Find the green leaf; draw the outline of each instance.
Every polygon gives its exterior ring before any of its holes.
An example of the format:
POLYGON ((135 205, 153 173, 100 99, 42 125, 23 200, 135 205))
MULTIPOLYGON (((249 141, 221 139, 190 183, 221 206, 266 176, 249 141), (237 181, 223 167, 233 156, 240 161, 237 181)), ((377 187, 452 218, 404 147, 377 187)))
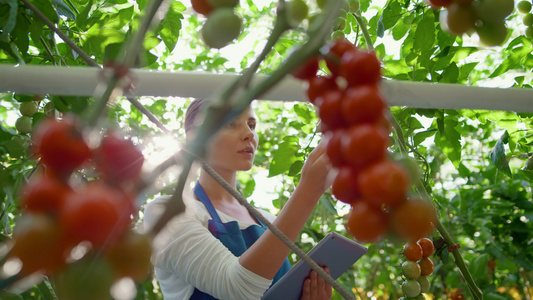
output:
POLYGON ((242 190, 243 194, 244 197, 247 198, 251 196, 253 194, 256 184, 255 180, 252 177, 250 181, 249 179, 246 183, 246 184, 242 190))
POLYGON ((78 27, 82 30, 84 30, 86 29, 88 17, 93 5, 94 1, 95 0, 89 0, 87 4, 85 4, 84 8, 79 13, 76 19, 76 23, 78 27))
POLYGON ((490 292, 492 293, 484 293, 483 295, 483 299, 486 300, 507 300, 508 298, 499 294, 494 293, 490 292))
POLYGON ((284 141, 280 143, 277 149, 273 151, 273 156, 271 164, 269 168, 269 172, 268 177, 272 177, 283 173, 289 170, 291 166, 297 159, 296 155, 300 147, 298 142, 298 138, 293 136, 287 136, 284 141))
POLYGON ((416 147, 419 145, 423 142, 428 138, 435 135, 437 131, 436 129, 431 129, 423 131, 422 131, 415 134, 413 140, 414 138, 414 145, 412 145, 416 147))
POLYGON ((56 295, 55 291, 52 285, 48 279, 45 279, 39 284, 37 286, 44 300, 56 300, 58 299, 56 295))
POLYGON ((513 176, 510 169, 508 160, 505 151, 504 145, 508 143, 509 139, 509 135, 507 129, 499 139, 490 154, 491 162, 495 165, 498 170, 502 172, 506 175, 512 178, 513 176))
POLYGON ((397 1, 391 1, 383 10, 382 16, 380 18, 380 22, 383 26, 383 30, 386 30, 391 28, 395 26, 398 21, 402 16, 402 9, 400 3, 397 1))
POLYGON ((400 21, 396 23, 394 27, 392 29, 392 35, 393 39, 397 41, 402 39, 407 33, 411 27, 412 22, 415 16, 414 14, 410 14, 400 19, 400 21))
POLYGON ((70 19, 75 21, 76 20, 76 16, 72 9, 62 1, 60 0, 52 0, 53 5, 58 13, 58 14, 66 17, 70 19))
POLYGON ((441 148, 443 152, 453 164, 457 169, 461 160, 461 154, 462 150, 461 141, 461 136, 455 127, 459 124, 456 118, 449 116, 445 116, 444 121, 440 120, 438 128, 439 132, 435 137, 435 143, 441 148))
POLYGON ((0 4, 7 4, 9 7, 9 11, 7 19, 5 24, 3 28, 2 29, 2 34, 0 34, 0 40, 7 40, 8 34, 12 32, 16 25, 17 18, 18 4, 17 0, 0 0, 0 4))
POLYGON ((431 9, 425 11, 422 19, 418 25, 416 29, 416 34, 415 32, 413 47, 413 51, 417 53, 421 53, 426 50, 433 48, 435 40, 435 27, 434 22, 435 24, 434 14, 431 9))
POLYGON ((306 124, 311 124, 314 119, 314 115, 311 110, 308 106, 300 103, 298 103, 293 106, 293 108, 296 114, 301 121, 306 124))
POLYGON ((457 81, 459 74, 459 70, 456 64, 455 63, 451 63, 443 72, 439 81, 439 83, 457 83, 457 81))
POLYGON ((59 17, 51 2, 48 0, 39 0, 35 1, 32 1, 32 4, 51 21, 56 24, 59 20, 59 17))
POLYGON ((11 140, 0 143, 0 145, 4 146, 11 157, 16 158, 20 158, 25 153, 26 149, 23 144, 19 141, 14 139, 11 139, 11 140))
POLYGON ((160 35, 167 48, 169 52, 173 51, 180 35, 181 26, 181 19, 183 19, 183 15, 179 11, 181 7, 179 2, 172 2, 172 4, 166 15, 165 19, 162 22, 162 28, 160 32, 160 35))
POLYGON ((487 270, 489 258, 491 257, 487 254, 485 253, 478 256, 471 261, 469 265, 469 269, 473 277, 477 280, 485 280, 488 278, 488 274, 487 270))
POLYGON ((291 176, 295 176, 300 173, 301 170, 304 164, 305 163, 301 160, 296 160, 290 167, 288 175, 291 176))

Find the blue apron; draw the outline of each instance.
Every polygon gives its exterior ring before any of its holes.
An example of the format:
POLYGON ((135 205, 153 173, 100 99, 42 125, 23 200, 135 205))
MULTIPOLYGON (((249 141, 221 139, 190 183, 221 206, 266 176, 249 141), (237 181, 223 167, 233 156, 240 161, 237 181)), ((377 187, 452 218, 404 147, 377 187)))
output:
MULTIPOLYGON (((197 182, 194 192, 196 196, 206 207, 212 218, 208 222, 208 230, 218 239, 237 257, 241 256, 268 228, 258 219, 255 220, 261 225, 253 225, 241 230, 237 221, 232 221, 227 223, 223 223, 211 202, 202 187, 197 182)), ((272 283, 273 284, 282 277, 285 273, 289 271, 291 267, 290 261, 286 258, 283 264, 275 276, 272 283)), ((201 291, 196 288, 195 289, 190 299, 193 300, 217 299, 212 296, 201 291)))

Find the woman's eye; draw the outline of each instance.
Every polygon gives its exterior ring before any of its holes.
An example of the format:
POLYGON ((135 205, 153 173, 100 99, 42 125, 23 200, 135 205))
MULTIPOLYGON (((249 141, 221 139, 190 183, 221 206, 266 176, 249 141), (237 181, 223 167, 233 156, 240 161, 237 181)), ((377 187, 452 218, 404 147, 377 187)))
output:
POLYGON ((250 129, 255 130, 256 126, 256 123, 249 123, 248 125, 250 129))

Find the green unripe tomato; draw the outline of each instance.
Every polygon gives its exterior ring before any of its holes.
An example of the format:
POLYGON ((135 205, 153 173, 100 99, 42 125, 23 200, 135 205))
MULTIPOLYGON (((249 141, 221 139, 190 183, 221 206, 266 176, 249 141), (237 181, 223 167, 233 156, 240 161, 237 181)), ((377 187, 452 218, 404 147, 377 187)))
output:
POLYGON ((529 13, 525 14, 522 20, 523 20, 523 24, 526 26, 533 26, 533 13, 529 13))
POLYGON ((476 31, 480 39, 480 43, 488 47, 497 46, 501 45, 505 40, 507 36, 507 28, 504 21, 497 23, 492 23, 484 22, 481 27, 476 27, 476 31))
POLYGON ((426 276, 420 276, 416 279, 420 285, 422 294, 423 293, 425 293, 429 292, 431 285, 431 284, 428 277, 426 276))
POLYGON ((531 39, 532 37, 533 39, 533 26, 528 26, 530 27, 527 27, 525 31, 525 35, 526 37, 531 39))
POLYGON ((240 17, 236 15, 233 9, 224 7, 216 9, 208 15, 208 17, 201 30, 203 40, 209 47, 219 49, 226 46, 231 42, 238 37, 241 31, 242 21, 240 17))
POLYGON ((356 13, 360 8, 360 4, 359 0, 348 0, 349 8, 350 9, 348 9, 350 13, 356 13))
POLYGON ((479 1, 476 1, 474 7, 480 19, 487 23, 487 22, 494 23, 498 23, 502 21, 513 12, 514 8, 514 0, 483 0, 479 1))
POLYGON ((529 13, 531 11, 532 7, 532 2, 527 0, 521 0, 517 5, 517 9, 520 13, 525 14, 529 13))
POLYGON ((412 279, 407 279, 402 285, 402 290, 405 296, 408 297, 416 297, 421 293, 421 289, 420 285, 416 280, 412 279))
POLYGON ((36 102, 32 101, 28 101, 20 103, 19 109, 20 113, 24 116, 28 116, 30 117, 34 115, 34 114, 38 112, 38 106, 36 102))
POLYGON ((60 299, 84 300, 107 299, 111 299, 110 289, 115 279, 111 266, 100 256, 93 255, 89 255, 68 265, 61 273, 56 276, 55 281, 57 285, 57 292, 60 299))
POLYGON ((471 5, 462 5, 458 3, 453 3, 448 6, 446 10, 441 10, 439 15, 440 19, 441 26, 445 30, 453 34, 457 35, 461 35, 469 32, 474 30, 477 18, 473 9, 471 5))
POLYGON ((341 39, 345 39, 345 34, 343 30, 336 30, 332 32, 331 36, 332 40, 341 39))
POLYGON ((207 0, 208 3, 214 8, 227 7, 232 8, 236 7, 239 3, 239 0, 207 0))
POLYGON ((402 272, 407 279, 415 279, 420 276, 421 272, 421 269, 419 265, 416 261, 408 261, 410 260, 406 261, 402 264, 402 272))
POLYGON ((294 27, 298 26, 307 16, 308 14, 308 7, 304 0, 291 0, 286 2, 286 5, 287 17, 290 25, 294 27))
POLYGON ((346 27, 346 19, 342 17, 339 17, 334 21, 333 30, 344 30, 346 27))
POLYGON ((32 118, 28 116, 22 116, 18 118, 15 123, 15 127, 18 132, 22 134, 27 134, 31 132, 32 130, 32 118))

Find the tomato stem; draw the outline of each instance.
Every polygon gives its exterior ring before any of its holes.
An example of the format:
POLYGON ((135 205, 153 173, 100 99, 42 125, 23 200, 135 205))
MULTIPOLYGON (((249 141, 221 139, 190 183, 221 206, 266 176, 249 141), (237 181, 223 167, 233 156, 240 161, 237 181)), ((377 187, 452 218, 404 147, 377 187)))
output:
POLYGON ((365 40, 367 47, 368 51, 374 51, 373 42, 365 22, 361 14, 360 9, 359 11, 353 14, 360 28, 365 40))
POLYGON ((166 225, 172 218, 184 212, 185 212, 186 207, 183 200, 183 193, 187 180, 190 171, 193 163, 195 159, 194 156, 187 151, 183 151, 184 160, 183 161, 183 168, 178 179, 177 185, 171 198, 165 203, 165 207, 164 211, 157 221, 155 225, 150 229, 150 235, 153 237, 157 235, 166 225))
MULTIPOLYGON (((483 295, 482 291, 478 288, 461 255, 458 249, 452 250, 452 255, 454 256, 455 262, 467 284, 474 298, 474 299, 478 300, 483 299, 483 295)), ((453 238, 449 233, 444 227, 438 218, 437 218, 434 224, 437 230, 444 239, 448 245, 455 245, 453 238)))

